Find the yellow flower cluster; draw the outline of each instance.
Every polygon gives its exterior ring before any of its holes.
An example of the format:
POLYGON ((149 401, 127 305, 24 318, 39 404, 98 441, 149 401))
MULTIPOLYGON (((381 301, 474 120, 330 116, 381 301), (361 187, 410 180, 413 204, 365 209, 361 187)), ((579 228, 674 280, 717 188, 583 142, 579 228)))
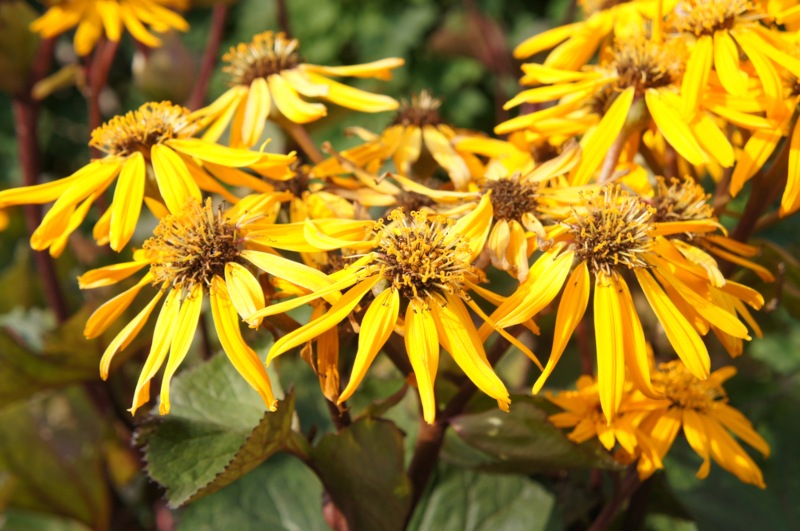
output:
MULTIPOLYGON (((148 401, 150 382, 163 365, 160 412, 169 412, 169 381, 189 350, 207 300, 221 345, 233 364, 272 409, 276 407, 265 365, 298 347, 319 374, 324 396, 340 405, 354 394, 376 356, 388 346, 406 352, 426 422, 434 423, 440 407, 434 392, 442 347, 471 381, 507 411, 511 396, 484 349, 494 332, 541 368, 532 393, 541 391, 585 316, 594 323, 597 377, 582 376, 577 390, 550 396, 565 412, 551 418, 580 442, 596 436, 610 451, 618 443, 644 477, 659 468, 680 427, 704 462, 700 475, 707 475, 710 457, 748 483, 764 486, 758 467, 730 436, 728 429, 766 455, 769 449, 739 412, 728 406, 721 386, 734 370, 713 368, 707 345, 710 331, 732 357, 742 354, 744 341, 762 334, 750 311, 764 306, 762 294, 730 277, 735 264, 771 282, 774 275, 753 260, 759 248, 728 235, 717 216, 749 179, 766 179, 764 168, 788 172, 779 215, 800 209, 800 137, 797 113, 800 62, 789 27, 799 10, 750 0, 636 0, 628 2, 582 2, 587 19, 542 33, 520 44, 514 55, 522 59, 551 49, 544 63, 523 64, 522 91, 505 105, 525 112, 495 127, 496 138, 446 123, 439 100, 425 90, 403 102, 342 84, 330 77, 389 79, 403 59, 392 58, 354 66, 320 66, 301 62, 298 40, 268 31, 232 48, 222 59, 231 87, 212 104, 194 112, 168 102, 150 103, 107 122, 92 133, 90 145, 105 153, 70 176, 50 183, 0 192, 0 208, 27 203, 54 203, 30 241, 34 248, 61 254, 95 202, 116 182, 112 202, 93 227, 96 241, 123 252, 131 241, 143 241, 130 260, 89 271, 78 279, 83 290, 114 285, 143 270, 140 280, 93 312, 86 326, 86 337, 97 337, 123 316, 146 287, 154 288, 146 304, 106 348, 100 366, 106 378, 114 356, 140 334, 152 313, 157 313, 151 347, 134 394, 131 412, 148 401), (340 152, 325 144, 329 158, 308 166, 296 155, 257 152, 267 120, 294 127, 325 117, 328 108, 317 99, 362 112, 397 111, 393 122, 383 131, 351 130, 363 143, 340 152), (240 325, 270 330, 277 338, 263 361, 245 341, 240 325), (549 335, 552 346, 545 365, 517 335, 520 329, 549 335), (647 340, 662 333, 674 351, 651 360, 647 340), (142 203, 160 220, 153 234, 140 239, 142 203), (510 275, 514 290, 502 296, 486 279, 510 275), (299 324, 285 313, 310 304, 311 319, 299 324), (358 334, 352 359, 340 345, 340 336, 358 334), (535 320, 549 312, 556 313, 552 330, 540 330, 535 320), (340 356, 352 369, 344 389, 339 388, 340 356), (226 199, 230 207, 216 206, 211 197, 226 199)), ((102 30, 115 41, 123 23, 139 41, 150 43, 126 0, 67 0, 54 6, 33 28, 50 36, 77 24, 76 47, 85 54, 102 30)), ((181 26, 179 16, 155 17, 177 1, 141 0, 136 11, 155 29, 181 26)))

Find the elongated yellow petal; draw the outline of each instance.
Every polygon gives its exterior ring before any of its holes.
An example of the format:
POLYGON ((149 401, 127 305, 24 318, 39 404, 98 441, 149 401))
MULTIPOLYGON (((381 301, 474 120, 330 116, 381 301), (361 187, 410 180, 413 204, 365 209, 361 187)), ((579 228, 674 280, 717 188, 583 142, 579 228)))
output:
POLYGON ((321 96, 321 97, 338 105, 362 112, 368 112, 373 113, 397 109, 399 105, 395 99, 388 96, 373 93, 354 88, 313 73, 307 72, 308 78, 314 83, 327 86, 327 93, 321 96))
POLYGON ((597 354, 597 366, 599 393, 601 406, 609 425, 615 418, 622 396, 625 377, 625 367, 623 327, 617 284, 612 277, 598 276, 594 286, 594 301, 593 305, 597 354))
POLYGON ((227 147, 200 139, 188 138, 181 139, 171 139, 165 143, 173 149, 186 155, 208 162, 229 167, 238 167, 247 166, 259 162, 263 156, 260 152, 243 149, 239 149, 227 147))
POLYGON ((595 129, 585 135, 581 140, 581 144, 583 155, 580 163, 576 168, 570 182, 575 186, 581 186, 588 183, 592 175, 601 165, 604 158, 622 129, 632 104, 635 91, 633 87, 629 87, 618 96, 595 129))
POLYGON ((708 378, 710 367, 710 359, 706 348, 701 338, 692 326, 671 301, 647 270, 636 269, 635 274, 650 305, 664 329, 668 339, 678 355, 692 374, 701 379, 708 378))
POLYGON ((74 184, 79 182, 85 185, 84 180, 106 169, 110 169, 114 163, 98 161, 93 161, 70 176, 50 182, 37 185, 7 189, 0 192, 0 208, 23 204, 41 204, 54 201, 60 197, 74 184))
POLYGON ((307 242, 320 251, 327 251, 340 249, 352 246, 354 242, 350 240, 332 237, 324 234, 310 218, 305 218, 304 225, 303 235, 307 242))
POLYGON ((506 111, 524 103, 542 103, 557 100, 567 95, 573 94, 607 84, 614 79, 604 77, 592 79, 584 80, 573 83, 565 83, 554 85, 548 85, 534 88, 523 91, 506 103, 503 107, 506 111))
POLYGON ((631 380, 637 388, 648 398, 658 399, 662 396, 653 388, 650 376, 650 361, 643 328, 627 283, 620 275, 617 279, 620 308, 624 346, 625 363, 631 380))
POLYGON ((687 62, 681 86, 681 95, 683 99, 683 115, 689 118, 693 117, 698 108, 701 96, 705 89, 712 66, 713 56, 713 44, 712 37, 707 34, 697 39, 694 44, 689 58, 687 62))
POLYGON ((645 102, 650 113, 659 130, 670 145, 674 147, 677 152, 693 165, 705 164, 707 158, 701 146, 689 127, 683 120, 678 110, 673 108, 664 102, 658 91, 654 89, 648 89, 645 93, 645 102))
POLYGON ((277 255, 258 251, 244 250, 239 255, 253 264, 257 267, 273 276, 283 279, 312 291, 317 291, 330 287, 334 282, 321 271, 277 255))
POLYGON ((684 242, 676 239, 673 244, 688 260, 700 266, 706 271, 708 278, 715 287, 723 286, 726 281, 720 270, 716 261, 711 256, 700 249, 684 242))
POLYGON ((411 165, 419 159, 422 147, 422 129, 412 125, 405 128, 399 138, 397 146, 393 157, 395 165, 400 173, 407 175, 410 173, 411 165))
POLYGON ((457 153, 450 143, 450 141, 437 127, 430 125, 426 125, 423 129, 422 135, 425 145, 438 164, 446 170, 458 191, 465 190, 470 179, 470 174, 469 169, 464 161, 457 153))
POLYGON ((140 332, 162 295, 160 290, 156 295, 122 330, 109 344, 101 357, 100 366, 100 370, 101 378, 107 379, 112 359, 117 352, 124 349, 136 335, 140 332))
POLYGON ((146 173, 144 157, 140 152, 136 152, 127 160, 123 166, 118 179, 111 208, 110 230, 109 239, 111 248, 116 251, 121 251, 131 238, 135 230, 141 210, 144 193, 146 173))
POLYGON ((273 98, 273 102, 282 115, 294 123, 304 124, 319 119, 327 114, 327 110, 324 105, 317 103, 310 103, 302 100, 289 83, 278 74, 273 74, 268 77, 268 83, 271 94, 273 98))
POLYGON ((78 25, 74 38, 74 44, 75 52, 80 56, 86 56, 91 52, 98 40, 102 34, 103 30, 102 22, 97 12, 93 10, 88 10, 84 13, 84 17, 78 25))
POLYGON ((137 260, 134 261, 110 265, 92 270, 78 277, 78 280, 80 289, 93 289, 114 284, 134 274, 149 264, 149 261, 137 260))
POLYGON ((159 413, 164 416, 170 412, 170 383, 172 378, 185 357, 192 343, 201 313, 203 298, 203 287, 199 283, 194 285, 181 303, 173 338, 170 346, 169 355, 162 383, 160 396, 159 413))
POLYGON ((467 238, 471 253, 471 260, 474 260, 480 254, 483 249, 491 228, 491 223, 493 210, 491 203, 490 194, 484 194, 479 203, 471 212, 457 221, 454 225, 452 230, 448 232, 448 236, 452 238, 460 236, 467 238))
POLYGON ((719 465, 738 477, 742 482, 753 484, 763 489, 765 485, 761 471, 749 455, 714 418, 704 417, 703 421, 710 441, 714 441, 710 446, 712 457, 719 465))
POLYGON ((692 448, 703 460, 702 464, 696 475, 700 479, 704 479, 708 476, 710 469, 710 463, 709 442, 703 421, 698 413, 692 409, 688 408, 682 410, 683 415, 682 422, 684 432, 689 443, 692 448))
POLYGON ((434 392, 434 384, 439 362, 439 344, 437 331, 431 308, 417 300, 411 300, 405 315, 404 332, 406 349, 414 371, 423 412, 423 419, 431 425, 435 420, 436 412, 436 404, 434 392))
POLYGON ((751 422, 740 412, 727 404, 721 402, 715 405, 714 416, 726 427, 732 431, 738 437, 763 454, 765 458, 770 456, 770 449, 768 444, 755 430, 751 422))
POLYGON ((691 129, 693 134, 702 148, 714 157, 721 166, 726 167, 732 167, 735 161, 735 156, 733 147, 724 133, 717 125, 707 114, 703 114, 697 121, 691 124, 691 129))
POLYGON ((350 274, 326 288, 318 290, 310 294, 298 297, 279 303, 270 305, 256 312, 245 319, 253 327, 262 319, 269 316, 283 313, 323 297, 328 297, 335 296, 338 301, 341 296, 338 292, 356 283, 358 280, 357 274, 350 274))
POLYGON ((459 298, 446 293, 446 301, 440 301, 433 299, 430 305, 440 342, 472 382, 486 394, 497 400, 501 409, 507 410, 510 399, 505 386, 488 363, 483 345, 465 307, 459 298))
POLYGON ((577 30, 583 26, 584 22, 576 22, 547 30, 539 33, 525 40, 514 49, 513 54, 516 59, 524 59, 540 52, 550 49, 570 37, 577 30))
POLYGON ((181 212, 189 199, 193 198, 199 202, 202 200, 200 189, 192 178, 185 163, 175 151, 165 145, 157 144, 151 148, 152 163, 159 190, 170 212, 176 214, 181 212))
POLYGON ((247 101, 245 105, 244 118, 242 125, 242 141, 244 145, 251 146, 257 143, 261 137, 263 132, 266 119, 269 115, 272 103, 267 80, 262 77, 258 77, 251 82, 247 101))
POLYGON ((199 123, 202 127, 208 125, 206 131, 202 134, 201 139, 208 142, 217 142, 231 122, 237 111, 246 99, 248 94, 248 88, 244 86, 238 85, 231 88, 220 96, 217 100, 207 107, 196 111, 190 116, 190 119, 199 118, 199 123))
POLYGON ((714 35, 713 39, 714 45, 714 61, 715 69, 723 86, 727 91, 736 96, 745 96, 747 92, 748 76, 741 68, 739 64, 739 52, 736 44, 733 39, 727 31, 717 31, 714 35))
POLYGON ((787 181, 781 200, 780 215, 786 216, 796 211, 800 208, 800 119, 795 124, 792 131, 789 149, 789 157, 787 181))
POLYGON ((117 42, 121 39, 122 23, 117 3, 109 1, 102 0, 95 3, 95 6, 102 20, 105 34, 109 40, 117 42))
POLYGON ((234 262, 228 262, 225 267, 225 281, 228 291, 229 297, 241 318, 246 318, 265 306, 265 301, 263 289, 257 279, 246 268, 239 264, 234 262))
POLYGON ((384 80, 390 80, 392 77, 392 70, 401 66, 405 63, 404 59, 396 57, 379 59, 373 62, 353 65, 335 66, 327 66, 307 64, 303 64, 303 69, 308 72, 316 72, 327 75, 348 77, 369 78, 374 78, 384 80))
POLYGON ((161 40, 150 33, 147 29, 141 22, 130 3, 119 3, 119 9, 122 20, 125 26, 135 39, 150 48, 161 47, 161 40))
POLYGON ((356 285, 344 294, 331 308, 325 315, 287 334, 274 343, 267 357, 268 364, 276 357, 316 337, 323 332, 335 326, 347 317, 350 312, 354 310, 361 300, 383 277, 379 275, 370 277, 356 285))
POLYGON ((129 410, 134 416, 137 409, 150 400, 149 394, 150 382, 161 367, 166 357, 173 338, 179 324, 179 317, 181 290, 173 290, 169 292, 159 313, 153 333, 153 339, 149 353, 141 372, 134 393, 133 403, 129 410))
POLYGON ((139 283, 111 299, 96 309, 88 319, 84 329, 84 336, 88 339, 92 339, 100 335, 115 321, 124 313, 144 286, 151 282, 153 278, 151 275, 146 275, 139 283))
POLYGON ((223 349, 231 362, 240 374, 259 394, 270 412, 276 410, 277 404, 271 387, 271 383, 264 364, 253 350, 244 341, 241 334, 237 312, 233 305, 225 284, 221 277, 215 276, 212 280, 210 295, 211 309, 215 327, 223 349))
POLYGON ((369 306, 362 321, 358 339, 358 347, 351 374, 348 384, 339 397, 338 403, 341 403, 349 398, 357 388, 377 355, 391 335, 396 324, 400 306, 400 298, 398 290, 390 288, 381 292, 369 306))
POLYGON ((746 143, 743 150, 739 152, 739 157, 731 175, 730 192, 733 198, 740 192, 744 185, 767 161, 784 135, 778 128, 769 130, 757 130, 750 137, 746 143))
POLYGON ((586 262, 582 261, 576 267, 567 281, 558 308, 550 357, 542 373, 536 381, 532 390, 532 394, 538 394, 558 362, 572 334, 585 313, 590 293, 590 280, 588 268, 586 262))

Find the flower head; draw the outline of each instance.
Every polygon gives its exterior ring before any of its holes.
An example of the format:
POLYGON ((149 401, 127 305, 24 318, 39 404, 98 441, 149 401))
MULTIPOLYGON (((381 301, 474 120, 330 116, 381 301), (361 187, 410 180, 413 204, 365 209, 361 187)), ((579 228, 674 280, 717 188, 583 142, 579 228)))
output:
MULTIPOLYGON (((89 318, 85 330, 86 338, 97 337, 122 315, 146 285, 158 288, 155 296, 122 330, 108 346, 101 360, 101 376, 107 378, 112 358, 127 346, 141 330, 161 298, 166 296, 156 321, 152 345, 134 394, 132 412, 149 400, 150 381, 166 361, 165 375, 162 385, 160 410, 163 415, 169 412, 169 382, 191 345, 205 299, 209 300, 215 326, 223 349, 242 376, 258 391, 269 408, 274 410, 275 402, 265 367, 253 350, 244 342, 239 327, 240 320, 264 305, 264 293, 254 272, 262 271, 308 290, 323 289, 332 283, 321 272, 281 257, 257 236, 251 235, 251 227, 256 221, 267 223, 278 202, 287 199, 283 194, 268 194, 246 198, 226 211, 213 209, 210 198, 202 204, 190 197, 181 211, 162 218, 154 234, 134 256, 134 261, 89 271, 78 279, 83 290, 114 284, 147 267, 147 272, 136 285, 102 305, 89 318)), ((269 244, 280 246, 281 240, 270 239, 269 244)))
POLYGON ((282 119, 301 124, 318 120, 328 113, 323 103, 309 102, 300 97, 320 99, 362 112, 378 112, 396 109, 398 105, 393 98, 364 91, 331 80, 328 76, 345 76, 365 78, 391 79, 391 70, 402 65, 403 59, 389 58, 361 65, 329 67, 303 63, 299 53, 299 41, 288 37, 284 34, 268 31, 256 35, 251 41, 234 46, 223 57, 223 70, 229 77, 231 88, 209 106, 195 113, 206 130, 203 138, 216 141, 231 123, 231 145, 248 147, 257 143, 263 132, 267 118, 282 119))
POLYGON ((105 35, 108 39, 115 42, 121 39, 123 25, 136 40, 149 47, 157 47, 161 45, 161 40, 150 32, 163 33, 172 30, 187 31, 189 27, 188 23, 171 9, 183 10, 188 7, 188 0, 50 0, 47 12, 31 24, 31 30, 40 33, 44 39, 53 37, 77 26, 74 41, 75 52, 83 57, 91 52, 101 35, 105 35))
POLYGON ((136 110, 113 118, 92 132, 90 145, 106 154, 103 158, 95 160, 70 176, 50 183, 0 191, 0 205, 39 204, 55 201, 31 239, 31 246, 38 250, 48 249, 56 257, 66 245, 68 236, 81 224, 93 202, 116 180, 113 203, 95 226, 94 236, 101 243, 110 242, 112 249, 120 251, 132 237, 144 201, 162 217, 166 212, 179 213, 189 198, 201 201, 201 190, 218 193, 234 203, 239 200, 218 183, 217 179, 229 184, 248 187, 256 191, 269 192, 272 187, 236 168, 259 164, 262 172, 283 178, 290 173, 288 167, 295 155, 273 155, 224 147, 192 137, 199 128, 187 108, 167 102, 144 104, 136 110))
MULTIPOLYGON (((426 421, 433 422, 436 412, 433 384, 438 367, 439 345, 445 348, 476 386, 497 400, 500 408, 508 409, 508 392, 487 361, 483 343, 487 335, 482 335, 475 329, 468 307, 484 319, 488 318, 469 296, 481 274, 472 264, 487 232, 476 229, 476 215, 469 215, 456 222, 423 212, 412 212, 410 216, 397 209, 389 217, 388 223, 379 222, 374 226, 371 240, 349 246, 363 248, 367 253, 332 276, 337 280, 329 289, 269 306, 250 316, 257 319, 283 312, 325 295, 336 289, 347 289, 325 314, 279 339, 270 350, 268 361, 340 324, 352 312, 362 315, 357 352, 349 383, 339 397, 340 403, 353 394, 377 354, 398 326, 402 326, 407 353, 416 377, 426 421)), ((500 331, 507 339, 533 356, 520 342, 500 331)))

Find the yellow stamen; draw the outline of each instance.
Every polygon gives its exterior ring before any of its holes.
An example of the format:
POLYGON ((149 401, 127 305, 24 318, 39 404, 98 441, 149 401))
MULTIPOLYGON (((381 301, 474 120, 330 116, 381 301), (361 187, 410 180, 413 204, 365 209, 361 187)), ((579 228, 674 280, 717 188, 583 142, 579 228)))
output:
POLYGON ((271 75, 296 67, 301 61, 297 51, 299 44, 299 40, 287 38, 285 34, 281 32, 274 34, 271 30, 255 35, 250 43, 241 43, 229 50, 221 59, 228 64, 221 69, 231 77, 231 85, 248 85, 257 78, 267 78, 271 75))

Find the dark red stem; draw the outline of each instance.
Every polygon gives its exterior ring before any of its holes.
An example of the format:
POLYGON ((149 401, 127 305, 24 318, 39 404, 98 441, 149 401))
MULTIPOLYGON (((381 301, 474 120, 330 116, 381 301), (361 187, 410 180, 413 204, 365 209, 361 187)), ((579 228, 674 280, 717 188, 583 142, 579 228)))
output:
POLYGON ((202 58, 196 82, 186 106, 195 111, 203 105, 211 76, 217 64, 220 46, 223 36, 228 13, 228 6, 222 3, 218 3, 213 6, 212 12, 211 27, 202 58))

